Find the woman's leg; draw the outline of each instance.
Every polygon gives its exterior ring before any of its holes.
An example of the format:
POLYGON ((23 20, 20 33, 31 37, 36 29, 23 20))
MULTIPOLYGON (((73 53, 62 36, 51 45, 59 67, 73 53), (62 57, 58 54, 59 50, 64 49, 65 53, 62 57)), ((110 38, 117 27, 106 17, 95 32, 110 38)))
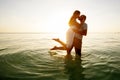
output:
POLYGON ((71 51, 73 47, 73 45, 69 48, 67 48, 66 44, 64 42, 57 38, 55 39, 54 37, 53 41, 54 40, 62 45, 63 46, 59 47, 56 46, 50 50, 66 50, 68 55, 72 54, 71 53, 71 51))
POLYGON ((52 48, 50 49, 53 50, 67 50, 66 44, 58 38, 54 38, 53 40, 61 44, 62 46, 59 47, 55 46, 52 48))
POLYGON ((62 46, 58 46, 60 47, 55 46, 49 50, 67 50, 62 46))
POLYGON ((65 49, 67 50, 66 44, 58 38, 54 38, 53 40, 61 44, 64 48, 65 49))
POLYGON ((73 47, 72 45, 70 48, 67 48, 67 54, 70 55, 71 53, 71 51, 73 47))

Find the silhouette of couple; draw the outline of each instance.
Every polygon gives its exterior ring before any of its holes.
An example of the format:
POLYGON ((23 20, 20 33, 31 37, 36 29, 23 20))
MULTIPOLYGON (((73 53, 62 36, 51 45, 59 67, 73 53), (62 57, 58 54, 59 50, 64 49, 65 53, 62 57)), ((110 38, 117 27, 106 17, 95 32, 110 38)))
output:
POLYGON ((67 55, 71 55, 71 51, 73 48, 74 46, 76 55, 79 55, 81 57, 82 42, 83 35, 84 36, 88 35, 87 34, 87 24, 85 23, 86 17, 85 15, 80 15, 80 11, 79 10, 75 10, 69 21, 69 26, 70 26, 66 33, 66 43, 65 43, 58 38, 54 38, 53 40, 54 40, 61 44, 62 46, 59 47, 55 46, 50 50, 66 50, 67 51, 67 55))

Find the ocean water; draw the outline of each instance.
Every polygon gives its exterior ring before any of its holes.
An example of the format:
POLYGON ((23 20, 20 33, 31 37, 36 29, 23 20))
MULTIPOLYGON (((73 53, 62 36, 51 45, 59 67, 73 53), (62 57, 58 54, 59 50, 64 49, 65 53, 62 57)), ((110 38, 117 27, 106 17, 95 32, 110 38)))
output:
POLYGON ((120 33, 88 33, 88 35, 83 38, 82 57, 81 59, 77 58, 76 59, 75 53, 73 48, 72 53, 71 51, 72 56, 66 56, 66 51, 56 50, 52 50, 52 51, 49 49, 56 45, 60 45, 58 43, 52 40, 52 38, 59 37, 64 40, 65 34, 63 35, 56 33, 29 33, 1 33, 0 36, 0 80, 120 80, 120 33))

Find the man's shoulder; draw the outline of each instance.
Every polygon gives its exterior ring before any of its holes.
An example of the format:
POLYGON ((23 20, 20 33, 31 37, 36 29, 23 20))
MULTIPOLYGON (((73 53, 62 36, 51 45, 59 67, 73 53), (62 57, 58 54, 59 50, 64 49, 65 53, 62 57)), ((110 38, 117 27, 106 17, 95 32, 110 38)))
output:
POLYGON ((83 29, 87 29, 87 23, 84 23, 82 27, 83 29))
POLYGON ((87 23, 85 23, 83 24, 87 26, 87 23))

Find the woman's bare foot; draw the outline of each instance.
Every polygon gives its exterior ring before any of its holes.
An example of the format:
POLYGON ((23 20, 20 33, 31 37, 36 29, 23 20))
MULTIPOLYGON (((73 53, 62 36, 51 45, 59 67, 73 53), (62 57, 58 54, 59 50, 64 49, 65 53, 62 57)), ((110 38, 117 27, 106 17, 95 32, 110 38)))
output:
POLYGON ((51 39, 59 42, 61 40, 58 38, 52 38, 54 39, 51 39))
POLYGON ((58 46, 54 46, 54 47, 49 50, 55 50, 57 47, 58 46))

